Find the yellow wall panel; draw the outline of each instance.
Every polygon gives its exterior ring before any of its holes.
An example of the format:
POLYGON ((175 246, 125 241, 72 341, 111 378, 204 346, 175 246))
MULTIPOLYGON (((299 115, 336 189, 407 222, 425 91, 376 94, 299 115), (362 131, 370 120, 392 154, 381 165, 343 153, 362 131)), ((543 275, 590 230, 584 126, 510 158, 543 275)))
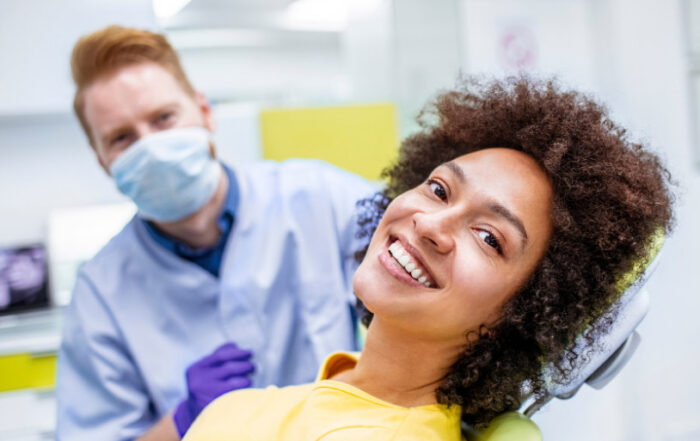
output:
POLYGON ((281 161, 290 158, 314 158, 323 160, 372 180, 378 179, 383 168, 396 158, 398 143, 398 134, 396 108, 391 104, 376 104, 371 105, 292 109, 274 109, 262 111, 260 116, 261 138, 264 158, 281 161))

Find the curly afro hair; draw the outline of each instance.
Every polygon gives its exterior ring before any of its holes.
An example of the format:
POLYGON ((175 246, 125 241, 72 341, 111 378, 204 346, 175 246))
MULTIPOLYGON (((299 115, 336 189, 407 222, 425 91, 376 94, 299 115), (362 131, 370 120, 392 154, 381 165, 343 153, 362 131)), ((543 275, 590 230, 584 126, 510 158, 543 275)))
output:
MULTIPOLYGON (((536 397, 544 394, 543 367, 553 365, 560 381, 570 374, 579 356, 570 348, 574 339, 582 333, 591 344, 611 326, 614 315, 611 306, 619 295, 615 283, 638 262, 646 257, 652 235, 660 229, 669 234, 672 224, 671 177, 658 158, 628 138, 626 131, 607 118, 606 109, 581 93, 563 90, 555 81, 538 81, 523 76, 504 80, 462 79, 455 89, 441 94, 419 114, 418 122, 422 130, 406 139, 401 146, 397 161, 382 173, 388 180, 386 189, 375 197, 361 202, 364 209, 360 220, 361 236, 370 237, 389 203, 396 196, 421 184, 435 167, 462 155, 486 148, 505 147, 524 152, 534 158, 550 178, 554 193, 552 210, 553 230, 547 251, 526 283, 502 308, 502 321, 490 328, 485 326, 465 337, 465 349, 446 375, 436 393, 439 403, 462 405, 463 421, 475 428, 482 428, 498 414, 519 408, 525 398, 524 389, 536 397)), ((358 302, 364 313, 364 323, 369 325, 372 315, 358 302)), ((361 260, 366 248, 355 256, 361 260)))

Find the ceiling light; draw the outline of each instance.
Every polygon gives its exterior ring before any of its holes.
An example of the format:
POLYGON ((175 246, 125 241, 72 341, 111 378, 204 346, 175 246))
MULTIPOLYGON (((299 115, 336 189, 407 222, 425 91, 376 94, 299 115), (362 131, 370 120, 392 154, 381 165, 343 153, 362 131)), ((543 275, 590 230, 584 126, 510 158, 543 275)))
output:
POLYGON ((343 30, 347 24, 347 2, 343 0, 297 0, 289 5, 286 9, 285 14, 285 23, 288 28, 293 29, 297 29, 327 31, 336 31, 343 30))
POLYGON ((167 20, 175 15, 183 9, 191 0, 152 0, 153 9, 155 14, 159 21, 163 22, 167 20))

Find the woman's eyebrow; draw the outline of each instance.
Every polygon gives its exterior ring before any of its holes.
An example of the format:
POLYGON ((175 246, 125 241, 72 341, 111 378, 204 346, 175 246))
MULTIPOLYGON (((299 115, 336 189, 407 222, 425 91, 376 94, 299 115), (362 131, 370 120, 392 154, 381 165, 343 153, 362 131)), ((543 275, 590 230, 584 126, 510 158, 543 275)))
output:
MULTIPOLYGON (((500 216, 514 226, 519 232, 521 236, 521 249, 524 249, 528 239, 527 232, 521 219, 504 206, 496 201, 491 201, 487 207, 490 211, 500 216)), ((466 184, 466 177, 464 172, 461 167, 453 162, 451 161, 444 164, 456 177, 461 184, 466 184)))
POLYGON ((463 184, 467 183, 466 182, 466 178, 464 172, 460 166, 455 163, 451 161, 443 164, 443 165, 453 172, 453 174, 457 177, 459 182, 463 184))
POLYGON ((489 210, 503 218, 516 228, 520 232, 521 238, 521 249, 524 249, 526 244, 528 240, 528 236, 522 220, 504 206, 496 202, 490 202, 487 207, 489 210))

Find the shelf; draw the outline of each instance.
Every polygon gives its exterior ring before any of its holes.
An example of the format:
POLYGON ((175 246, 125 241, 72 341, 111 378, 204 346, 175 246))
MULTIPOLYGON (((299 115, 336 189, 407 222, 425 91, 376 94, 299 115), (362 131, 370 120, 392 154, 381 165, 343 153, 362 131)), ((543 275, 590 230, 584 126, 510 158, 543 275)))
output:
POLYGON ((61 325, 63 312, 61 308, 52 309, 25 313, 8 316, 0 316, 0 356, 21 353, 52 353, 57 351, 60 344, 61 325))
POLYGON ((13 125, 41 124, 72 123, 79 124, 71 109, 60 110, 56 109, 36 110, 38 111, 22 110, 14 112, 7 109, 0 109, 0 125, 6 126, 13 125))

